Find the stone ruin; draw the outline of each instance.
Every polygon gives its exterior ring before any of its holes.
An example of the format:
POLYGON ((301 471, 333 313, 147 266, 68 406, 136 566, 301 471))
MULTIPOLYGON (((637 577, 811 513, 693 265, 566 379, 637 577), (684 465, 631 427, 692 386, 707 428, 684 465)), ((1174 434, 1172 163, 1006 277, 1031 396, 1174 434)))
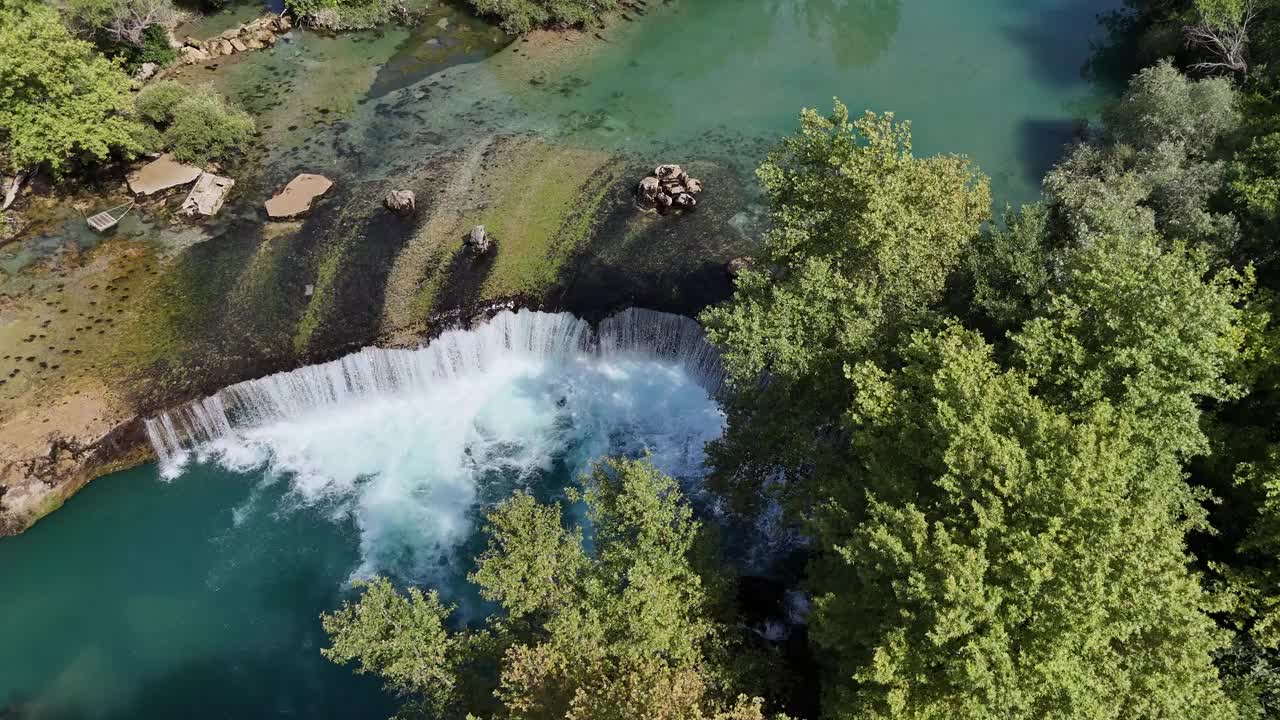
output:
POLYGON ((289 31, 292 25, 290 19, 284 15, 268 15, 235 28, 230 29, 211 39, 202 41, 189 37, 184 38, 182 46, 179 50, 179 56, 184 63, 189 64, 208 61, 219 56, 228 55, 273 46, 277 43, 279 35, 289 31))
POLYGON ((644 178, 637 187, 636 196, 638 205, 645 210, 656 210, 661 214, 673 208, 682 209, 693 209, 697 203, 696 197, 703 189, 701 181, 688 175, 678 164, 663 164, 656 168, 653 175, 644 178))

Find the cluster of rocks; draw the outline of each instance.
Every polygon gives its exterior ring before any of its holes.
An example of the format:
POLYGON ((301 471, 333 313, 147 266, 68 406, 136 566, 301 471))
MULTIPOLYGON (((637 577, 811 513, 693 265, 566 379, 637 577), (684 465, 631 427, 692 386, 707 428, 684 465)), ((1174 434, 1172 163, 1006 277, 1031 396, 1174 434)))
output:
POLYGON ((703 188, 701 181, 691 177, 677 164, 663 164, 656 168, 653 175, 645 177, 639 184, 636 191, 637 203, 646 210, 655 209, 660 212, 664 212, 672 208, 691 209, 698 203, 695 197, 703 188))
POLYGON ((179 53, 183 62, 189 64, 207 61, 216 57, 273 46, 277 43, 279 35, 289 31, 292 26, 291 20, 285 15, 269 15, 224 32, 212 39, 201 41, 191 37, 184 38, 179 53))

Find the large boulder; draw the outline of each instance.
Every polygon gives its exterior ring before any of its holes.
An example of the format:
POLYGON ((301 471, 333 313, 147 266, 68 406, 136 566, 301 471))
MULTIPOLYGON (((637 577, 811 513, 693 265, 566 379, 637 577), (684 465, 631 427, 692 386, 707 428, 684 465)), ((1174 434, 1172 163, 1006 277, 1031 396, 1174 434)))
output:
POLYGON ((321 175, 304 173, 297 176, 292 180, 278 193, 266 202, 266 212, 271 219, 286 219, 303 215, 311 209, 315 200, 326 193, 334 185, 331 180, 321 175))
POLYGON ((655 207, 657 203, 657 197, 660 191, 660 184, 656 177, 651 176, 643 178, 637 188, 636 194, 638 203, 643 207, 647 209, 655 207))
POLYGON ((384 206, 399 215, 404 216, 412 215, 416 210, 416 197, 412 191, 396 190, 388 193, 384 199, 384 206))
POLYGON ((492 237, 488 235, 483 225, 477 225, 472 228, 464 243, 467 248, 472 252, 476 254, 484 254, 489 250, 492 242, 492 237))

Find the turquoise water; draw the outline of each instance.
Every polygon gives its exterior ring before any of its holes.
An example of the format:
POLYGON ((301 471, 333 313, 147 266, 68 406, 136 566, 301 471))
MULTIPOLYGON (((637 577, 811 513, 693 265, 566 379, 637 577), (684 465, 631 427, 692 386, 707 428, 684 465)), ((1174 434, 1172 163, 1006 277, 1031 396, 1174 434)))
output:
MULTIPOLYGON (((325 662, 317 652, 325 640, 316 615, 338 603, 344 581, 359 557, 351 526, 326 521, 321 507, 256 515, 238 527, 234 515, 257 485, 254 478, 210 467, 193 468, 177 483, 160 482, 155 466, 149 465, 99 479, 27 534, 0 542, 0 715, 9 703, 22 710, 16 717, 58 718, 297 717, 326 718, 386 717, 392 708, 375 684, 325 662)), ((287 486, 267 487, 263 501, 278 507, 287 486)))
MULTIPOLYGON (((802 106, 828 112, 836 95, 854 111, 890 111, 913 124, 917 151, 967 153, 991 177, 998 204, 1025 202, 1038 196, 1040 179, 1084 120, 1095 113, 1109 92, 1085 76, 1092 44, 1107 40, 1097 16, 1121 7, 1120 0, 986 0, 974 4, 941 0, 703 0, 649 4, 645 18, 602 31, 603 47, 529 78, 530 49, 519 41, 488 62, 455 68, 395 104, 395 110, 414 121, 402 131, 407 136, 426 126, 453 137, 525 129, 666 161, 724 158, 749 171, 778 139, 795 129, 802 106)), ((396 120, 381 116, 374 132, 381 141, 387 139, 396 120)), ((415 152, 393 142, 387 153, 415 152)), ((570 56, 576 43, 565 41, 570 56)))
MULTIPOLYGON (((257 438, 255 452, 276 457, 264 468, 213 456, 166 483, 152 465, 100 479, 24 536, 0 541, 0 713, 8 706, 36 718, 277 717, 382 718, 392 709, 375 684, 319 658, 324 639, 316 616, 340 602, 354 573, 386 570, 447 587, 460 603, 470 599, 458 580, 475 546, 475 503, 492 501, 516 481, 555 493, 587 455, 660 443, 659 435, 697 411, 677 372, 599 366, 586 375, 525 369, 487 378, 425 406, 408 397, 307 418, 257 438), (432 442, 480 392, 489 397, 466 415, 491 459, 512 459, 473 494, 452 495, 447 518, 421 480, 443 467, 474 462, 475 438, 451 436, 448 443, 432 442), (608 401, 569 405, 595 417, 567 417, 559 400, 586 376, 608 401), (515 470, 520 449, 553 437, 535 470, 515 470), (424 572, 434 557, 447 573, 424 572), (573 427, 594 427, 589 437, 566 431, 573 427), (613 382, 633 393, 606 391, 613 382)), ((1099 91, 1081 73, 1098 30, 1094 16, 1120 3, 1040 0, 958 3, 941 0, 681 0, 649 9, 648 18, 608 30, 605 49, 534 83, 511 81, 521 42, 484 62, 455 66, 420 84, 380 83, 362 121, 344 139, 359 146, 361 171, 387 174, 425 128, 460 144, 475 134, 529 129, 587 144, 673 159, 723 157, 750 169, 776 139, 792 129, 800 106, 828 107, 836 94, 853 109, 893 110, 914 123, 918 151, 969 153, 992 177, 999 202, 1034 199, 1040 177, 1075 127, 1098 103, 1099 91)))

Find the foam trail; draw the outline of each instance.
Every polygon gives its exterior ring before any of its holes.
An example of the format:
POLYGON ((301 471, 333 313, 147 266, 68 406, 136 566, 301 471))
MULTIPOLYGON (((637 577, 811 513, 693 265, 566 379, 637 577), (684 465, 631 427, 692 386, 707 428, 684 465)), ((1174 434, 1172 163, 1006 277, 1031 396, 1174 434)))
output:
POLYGON ((335 361, 242 383, 146 420, 147 431, 167 477, 176 477, 193 458, 242 471, 265 469, 266 478, 287 478, 293 498, 356 520, 364 563, 357 573, 386 572, 421 579, 447 566, 453 549, 473 539, 479 510, 521 486, 549 494, 604 455, 650 453, 659 468, 688 482, 703 473, 703 445, 721 434, 725 418, 714 396, 725 379, 718 357, 696 323, 684 317, 631 309, 601 323, 597 332, 575 316, 527 311, 501 313, 473 330, 448 331, 426 346, 413 350, 365 349, 335 361))

